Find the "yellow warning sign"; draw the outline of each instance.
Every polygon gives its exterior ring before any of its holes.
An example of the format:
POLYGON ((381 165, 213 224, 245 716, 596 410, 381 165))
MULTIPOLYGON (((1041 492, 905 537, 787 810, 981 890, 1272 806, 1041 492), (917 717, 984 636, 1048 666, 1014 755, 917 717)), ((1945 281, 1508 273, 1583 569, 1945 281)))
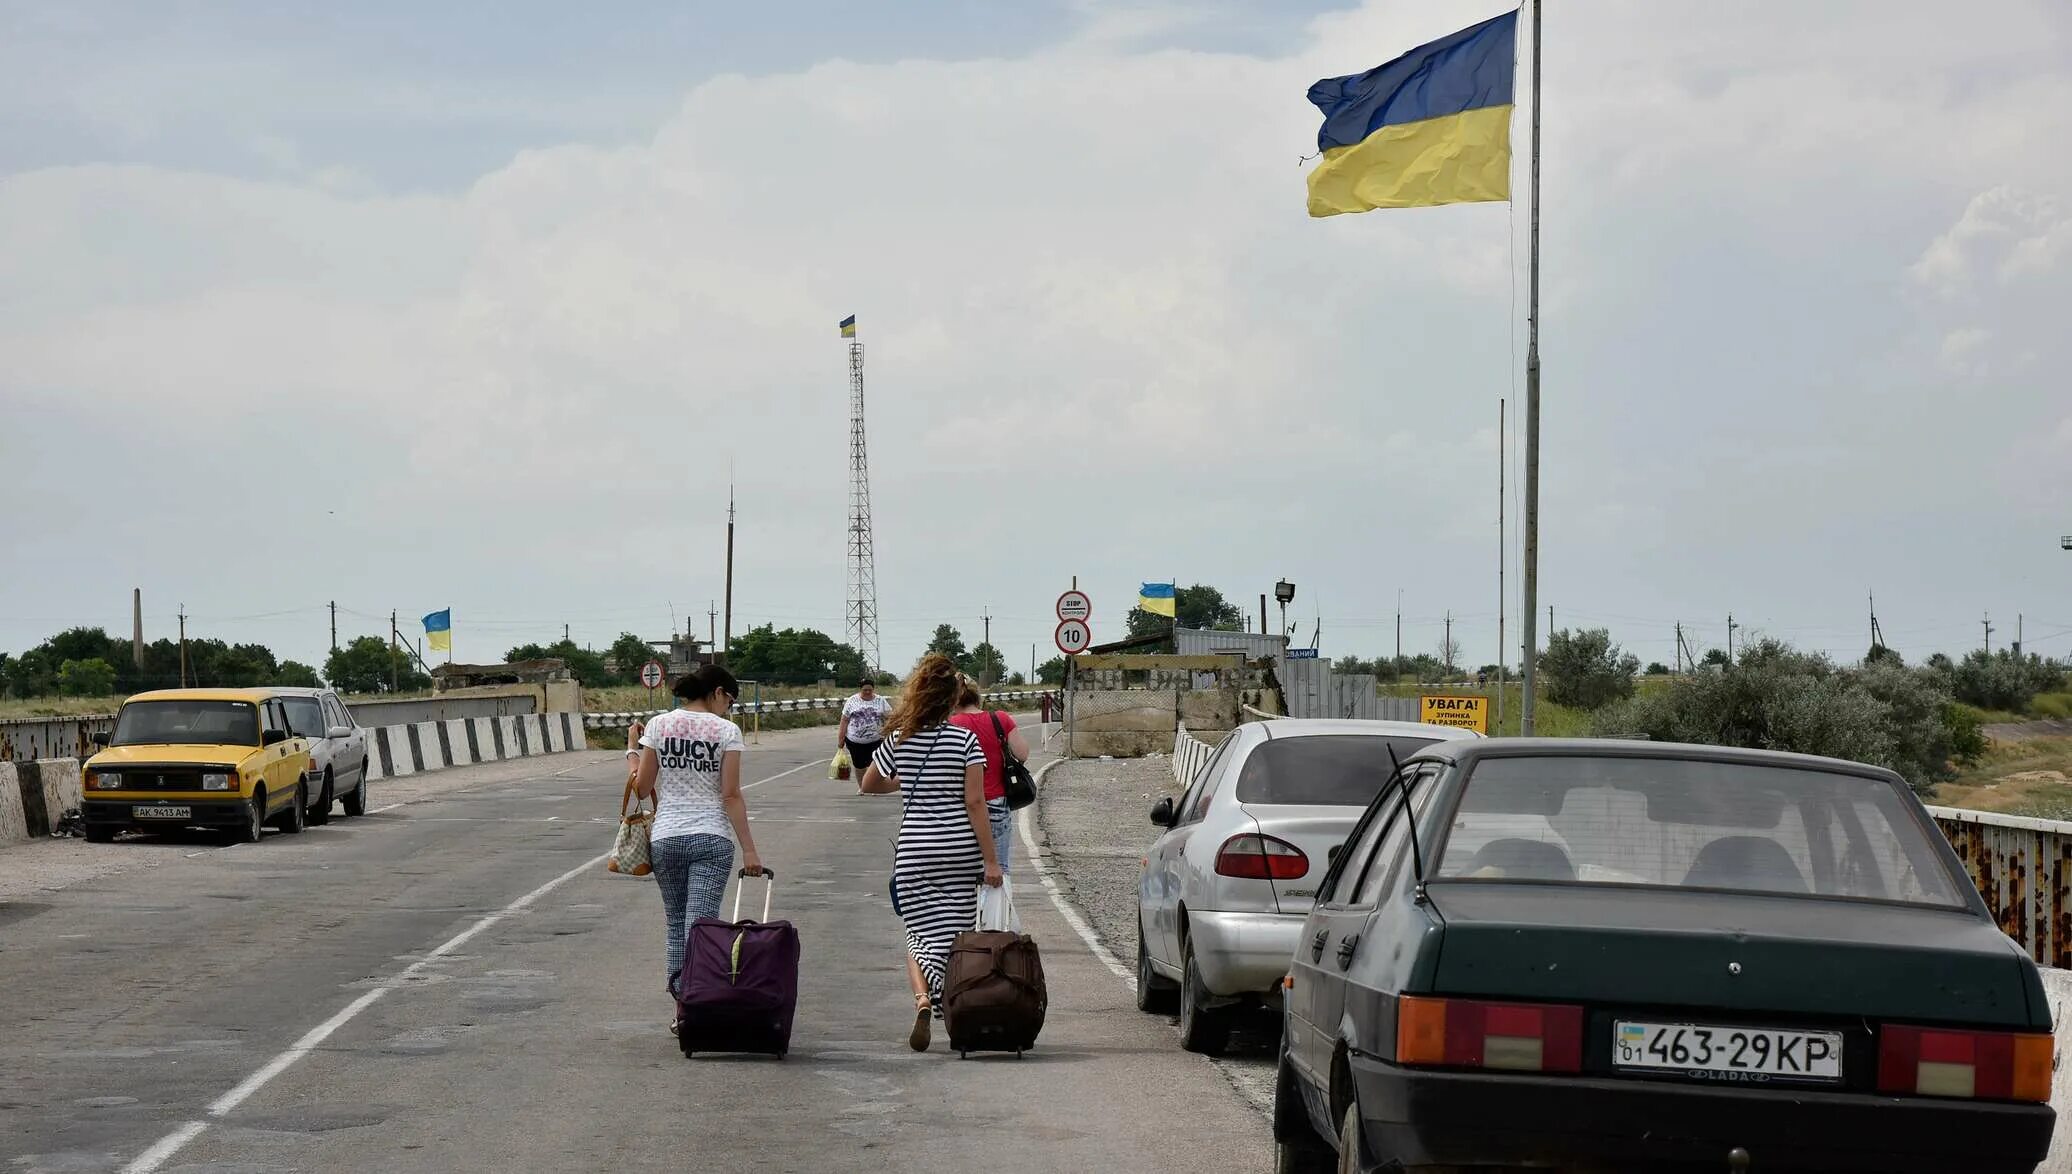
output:
POLYGON ((1453 696, 1425 695, 1420 698, 1420 722, 1469 729, 1485 735, 1489 734, 1488 715, 1488 698, 1483 696, 1465 695, 1453 696))

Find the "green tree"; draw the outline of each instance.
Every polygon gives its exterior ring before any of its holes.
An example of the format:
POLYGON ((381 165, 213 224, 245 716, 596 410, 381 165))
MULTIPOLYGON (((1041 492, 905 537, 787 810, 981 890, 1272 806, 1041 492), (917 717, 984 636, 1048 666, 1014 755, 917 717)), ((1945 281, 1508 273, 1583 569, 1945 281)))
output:
POLYGON ((666 670, 666 658, 658 657, 654 649, 646 641, 631 633, 622 632, 611 646, 606 655, 615 665, 615 675, 621 683, 637 683, 640 669, 650 659, 662 660, 666 670))
POLYGON ((409 654, 398 648, 392 661, 390 644, 379 637, 368 635, 354 638, 349 644, 330 654, 326 661, 324 675, 334 688, 352 694, 391 693, 391 672, 393 663, 396 679, 393 691, 419 691, 430 687, 431 679, 419 670, 409 654))
POLYGON ((98 657, 81 660, 76 659, 63 661, 57 676, 58 691, 62 696, 93 697, 106 696, 114 691, 116 679, 115 669, 109 662, 98 657))
POLYGON ((1007 678, 1006 684, 1013 687, 1021 687, 1027 684, 1024 674, 1017 670, 1007 678))
POLYGON ((2058 667, 2035 654, 2017 654, 2008 648, 1990 653, 1973 649, 1948 674, 1955 700, 1984 709, 2023 712, 2037 693, 2055 691, 2063 687, 2066 675, 2058 667))
POLYGON ((1060 655, 1051 658, 1038 666, 1037 677, 1039 683, 1047 685, 1063 684, 1066 670, 1066 662, 1064 656, 1060 655))
POLYGON ((1704 665, 1726 667, 1731 662, 1727 652, 1717 648, 1711 648, 1701 658, 1704 665))
POLYGON ((983 685, 989 686, 999 681, 1004 674, 1004 658, 999 649, 987 642, 982 642, 972 650, 963 667, 983 685))
POLYGON ((1880 643, 1874 643, 1870 648, 1863 662, 1865 666, 1869 666, 1882 663, 1887 663, 1897 666, 1904 666, 1903 658, 1894 650, 1880 643))
POLYGON ((285 687, 312 688, 322 685, 314 667, 292 660, 281 662, 274 676, 274 684, 285 687))
POLYGON ((1211 586, 1196 584, 1175 589, 1175 615, 1172 619, 1137 608, 1130 610, 1126 618, 1126 634, 1130 639, 1167 633, 1175 626, 1193 629, 1235 631, 1244 630, 1244 614, 1238 606, 1227 601, 1219 590, 1211 586))
POLYGON ((1564 629, 1550 634, 1547 650, 1540 656, 1539 665, 1547 681, 1547 697, 1558 704, 1593 710, 1633 695, 1636 687, 1635 679, 1640 661, 1614 644, 1605 628, 1576 631, 1564 629))
POLYGON ((1644 675, 1653 676, 1659 676, 1670 675, 1670 667, 1658 661, 1648 663, 1644 675))
POLYGON ((928 654, 940 654, 946 656, 962 668, 968 666, 969 654, 960 632, 952 625, 945 623, 938 626, 925 651, 928 654))
POLYGON ((738 677, 785 684, 811 684, 831 679, 847 686, 860 680, 864 672, 862 657, 851 647, 815 629, 776 629, 768 623, 736 637, 728 665, 738 677))

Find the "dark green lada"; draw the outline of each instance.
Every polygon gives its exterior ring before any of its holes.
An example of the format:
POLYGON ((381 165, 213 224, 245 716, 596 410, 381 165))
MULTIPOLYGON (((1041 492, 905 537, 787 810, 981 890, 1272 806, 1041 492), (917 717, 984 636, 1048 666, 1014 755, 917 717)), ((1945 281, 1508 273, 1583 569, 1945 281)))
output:
POLYGON ((1282 1169, 1522 1168, 1604 1170, 2030 1171, 2046 1152, 2054 1126, 2052 1018, 2035 964, 1999 929, 1920 803, 1894 773, 1860 764, 1770 752, 1638 742, 1503 739, 1435 744, 1407 762, 1362 817, 1322 881, 1287 979, 1275 1127, 1282 1169))

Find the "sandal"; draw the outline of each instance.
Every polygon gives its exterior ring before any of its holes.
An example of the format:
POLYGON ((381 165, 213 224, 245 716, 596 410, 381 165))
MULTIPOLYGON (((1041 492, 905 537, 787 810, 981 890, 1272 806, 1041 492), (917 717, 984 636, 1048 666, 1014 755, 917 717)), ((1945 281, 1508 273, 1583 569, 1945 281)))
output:
POLYGON ((908 1040, 910 1048, 917 1052, 924 1052, 930 1047, 932 1008, 927 996, 916 996, 915 1021, 908 1040))

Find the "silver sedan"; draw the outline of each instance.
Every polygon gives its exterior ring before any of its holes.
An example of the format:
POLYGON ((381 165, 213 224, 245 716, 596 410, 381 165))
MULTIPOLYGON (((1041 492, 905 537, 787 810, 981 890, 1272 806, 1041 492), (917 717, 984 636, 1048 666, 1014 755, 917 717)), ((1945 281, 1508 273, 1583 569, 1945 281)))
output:
POLYGON ((1277 1000, 1319 880, 1349 831, 1392 771, 1391 753, 1404 760, 1431 742, 1478 737, 1473 731, 1408 722, 1333 720, 1281 720, 1243 725, 1224 737, 1180 799, 1162 799, 1150 816, 1164 830, 1146 857, 1139 887, 1137 1005, 1149 1013, 1179 1013, 1184 1048, 1214 1054, 1227 1044, 1232 1008, 1277 1000))

